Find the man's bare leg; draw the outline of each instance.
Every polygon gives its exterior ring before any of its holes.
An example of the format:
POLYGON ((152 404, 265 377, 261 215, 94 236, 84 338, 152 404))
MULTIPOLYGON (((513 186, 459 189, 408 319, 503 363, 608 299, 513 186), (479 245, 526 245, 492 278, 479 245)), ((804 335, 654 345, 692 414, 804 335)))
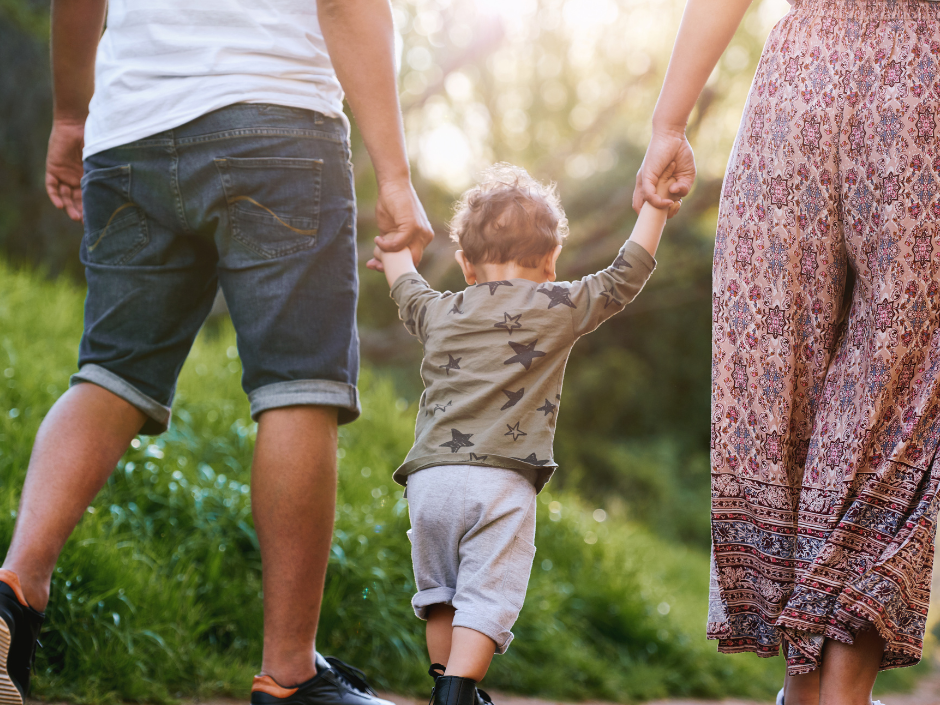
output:
POLYGON ((2 567, 17 574, 26 599, 35 610, 42 611, 47 607, 52 574, 62 548, 90 504, 103 486, 146 419, 145 415, 123 399, 94 384, 82 383, 69 389, 54 405, 43 421, 37 434, 27 472, 12 540, 2 567))
POLYGON ((884 653, 885 642, 874 628, 859 631, 852 645, 829 639, 824 643, 821 671, 820 694, 820 705, 870 705, 872 691, 884 653))
POLYGON ((335 408, 303 406, 269 410, 260 416, 252 473, 252 509, 262 555, 264 600, 264 649, 262 672, 287 688, 301 683, 316 675, 314 656, 316 633, 333 530, 336 492, 337 412, 335 408))

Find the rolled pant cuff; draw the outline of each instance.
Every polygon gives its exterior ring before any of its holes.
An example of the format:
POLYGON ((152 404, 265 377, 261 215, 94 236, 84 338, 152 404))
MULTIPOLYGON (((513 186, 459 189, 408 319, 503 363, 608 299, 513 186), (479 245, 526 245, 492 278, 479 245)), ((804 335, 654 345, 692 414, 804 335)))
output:
POLYGON ((160 403, 142 392, 121 377, 98 365, 92 364, 86 364, 75 374, 70 377, 70 387, 82 383, 91 383, 107 390, 126 401, 146 415, 147 419, 139 432, 144 435, 159 435, 166 431, 169 426, 171 418, 171 408, 160 403))
POLYGON ((414 595, 412 602, 412 606, 418 619, 427 620, 428 607, 438 604, 444 604, 451 605, 457 590, 444 586, 421 591, 414 595))
POLYGON ((294 406, 321 406, 336 407, 338 411, 338 421, 340 425, 352 422, 358 418, 361 412, 357 387, 346 383, 329 380, 297 380, 274 383, 260 387, 249 393, 250 411, 252 419, 256 421, 262 412, 272 409, 294 406))
POLYGON ((498 654, 504 654, 507 650, 514 637, 511 631, 503 626, 483 616, 458 609, 453 620, 453 626, 472 629, 483 634, 496 642, 498 654))

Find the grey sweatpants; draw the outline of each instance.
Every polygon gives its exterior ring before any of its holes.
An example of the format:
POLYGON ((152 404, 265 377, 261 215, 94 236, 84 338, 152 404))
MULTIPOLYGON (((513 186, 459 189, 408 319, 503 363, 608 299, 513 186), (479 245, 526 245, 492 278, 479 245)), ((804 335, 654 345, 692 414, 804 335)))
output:
POLYGON ((412 604, 417 616, 425 620, 429 606, 437 604, 451 604, 457 611, 452 625, 471 628, 496 641, 498 653, 505 653, 513 637, 511 630, 522 607, 536 549, 534 545, 536 507, 535 472, 526 473, 502 468, 466 465, 451 465, 424 469, 407 476, 407 496, 412 527, 408 534, 412 544, 412 556, 417 588, 412 604))

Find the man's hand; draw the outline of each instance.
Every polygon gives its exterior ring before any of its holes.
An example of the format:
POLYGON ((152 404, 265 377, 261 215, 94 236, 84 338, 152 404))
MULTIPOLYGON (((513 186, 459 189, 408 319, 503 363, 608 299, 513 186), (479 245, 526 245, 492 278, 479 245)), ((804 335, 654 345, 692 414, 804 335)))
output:
POLYGON ((83 174, 82 155, 84 140, 84 123, 54 121, 48 145, 45 182, 47 193, 56 208, 65 210, 70 218, 80 222, 83 214, 81 188, 80 182, 83 174))
MULTIPOLYGON (((416 266, 421 260, 425 247, 433 240, 434 234, 427 217, 409 179, 396 183, 380 185, 378 200, 376 206, 376 216, 380 234, 375 240, 378 248, 386 252, 395 252, 406 248, 410 250, 413 262, 416 266)), ((379 271, 384 271, 382 262, 376 257, 367 262, 367 267, 379 271)))
POLYGON ((638 174, 633 200, 634 211, 639 212, 644 202, 648 202, 655 207, 661 209, 670 208, 670 218, 678 211, 673 207, 677 201, 689 193, 696 175, 696 170, 693 151, 683 131, 655 131, 638 174), (672 177, 676 181, 667 189, 671 198, 665 198, 657 192, 657 185, 669 166, 674 163, 674 170, 672 177))

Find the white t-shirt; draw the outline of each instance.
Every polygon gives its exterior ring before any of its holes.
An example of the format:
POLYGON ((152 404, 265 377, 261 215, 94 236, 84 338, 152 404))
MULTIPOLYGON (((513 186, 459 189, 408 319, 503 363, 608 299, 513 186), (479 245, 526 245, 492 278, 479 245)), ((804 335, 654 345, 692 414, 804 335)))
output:
POLYGON ((336 117, 342 114, 343 93, 329 57, 318 20, 316 0, 108 0, 107 28, 97 50, 94 94, 86 124, 83 157, 184 124, 208 112, 234 103, 269 103, 313 110, 336 117))

